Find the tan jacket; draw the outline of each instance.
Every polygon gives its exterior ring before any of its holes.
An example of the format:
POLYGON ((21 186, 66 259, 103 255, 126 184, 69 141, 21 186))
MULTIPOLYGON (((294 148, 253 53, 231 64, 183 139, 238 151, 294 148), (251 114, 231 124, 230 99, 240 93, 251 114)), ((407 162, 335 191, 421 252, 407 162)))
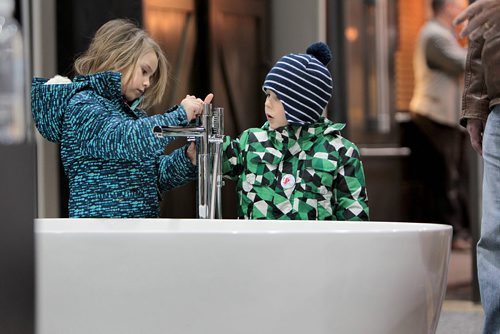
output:
POLYGON ((461 47, 451 29, 434 20, 430 20, 421 28, 415 50, 414 60, 415 85, 409 109, 414 113, 427 117, 435 122, 457 128, 461 109, 460 103, 463 90, 463 77, 467 53, 466 49, 461 47))
POLYGON ((487 40, 481 39, 470 42, 467 55, 465 75, 464 90, 462 98, 462 110, 460 118, 460 124, 466 127, 467 119, 471 118, 486 121, 490 111, 495 105, 500 104, 500 35, 487 40))

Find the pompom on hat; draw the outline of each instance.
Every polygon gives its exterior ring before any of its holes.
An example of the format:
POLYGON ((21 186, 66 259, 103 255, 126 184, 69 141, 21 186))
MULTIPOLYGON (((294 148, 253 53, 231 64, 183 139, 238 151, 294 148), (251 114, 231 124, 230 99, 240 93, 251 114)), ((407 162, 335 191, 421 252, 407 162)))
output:
POLYGON ((284 106, 286 118, 290 124, 308 125, 316 122, 320 117, 328 103, 332 95, 333 86, 331 74, 326 66, 332 58, 331 50, 325 43, 319 42, 313 44, 307 48, 306 54, 289 54, 282 57, 269 72, 266 77, 262 88, 265 92, 268 89, 274 92, 280 100, 284 106))

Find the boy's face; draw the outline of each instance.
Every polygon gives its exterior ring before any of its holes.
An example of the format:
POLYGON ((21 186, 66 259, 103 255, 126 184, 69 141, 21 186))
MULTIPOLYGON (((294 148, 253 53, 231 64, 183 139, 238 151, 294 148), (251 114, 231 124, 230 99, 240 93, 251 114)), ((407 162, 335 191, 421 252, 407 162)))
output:
POLYGON ((285 113, 284 107, 282 103, 274 92, 268 89, 267 88, 266 93, 265 111, 266 117, 272 129, 276 129, 288 125, 288 122, 286 118, 285 113))
POLYGON ((122 94, 125 96, 126 100, 130 102, 135 100, 144 94, 145 90, 150 86, 150 80, 157 69, 158 65, 158 59, 154 51, 150 50, 142 55, 139 59, 135 67, 122 76, 122 94))

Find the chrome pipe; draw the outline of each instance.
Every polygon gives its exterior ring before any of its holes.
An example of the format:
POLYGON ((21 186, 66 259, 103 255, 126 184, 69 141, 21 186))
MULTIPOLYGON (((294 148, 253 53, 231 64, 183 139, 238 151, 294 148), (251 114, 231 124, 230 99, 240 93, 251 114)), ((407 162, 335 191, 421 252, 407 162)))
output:
POLYGON ((209 159, 208 154, 198 154, 198 165, 199 163, 198 170, 198 214, 199 218, 203 219, 207 219, 209 216, 208 198, 209 199, 208 193, 209 189, 207 182, 208 179, 207 176, 209 172, 208 167, 209 169, 209 159))
MULTIPOLYGON (((221 160, 217 167, 217 218, 222 218, 222 197, 221 195, 222 191, 222 187, 224 184, 222 173, 222 162, 221 160)), ((218 152, 220 157, 222 157, 222 145, 219 145, 219 147, 218 152)))
POLYGON ((212 173, 211 194, 210 217, 212 219, 214 219, 216 214, 216 200, 217 194, 219 190, 217 183, 219 174, 220 156, 219 152, 220 148, 220 142, 215 142, 215 153, 213 159, 212 173))

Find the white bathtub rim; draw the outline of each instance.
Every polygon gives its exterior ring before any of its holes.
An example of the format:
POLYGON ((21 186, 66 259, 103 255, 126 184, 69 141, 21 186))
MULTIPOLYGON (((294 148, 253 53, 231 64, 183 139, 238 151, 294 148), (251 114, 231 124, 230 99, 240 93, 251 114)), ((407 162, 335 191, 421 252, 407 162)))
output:
POLYGON ((82 218, 75 219, 61 218, 35 219, 35 232, 52 233, 169 233, 204 234, 286 234, 305 233, 309 234, 326 233, 380 234, 442 232, 451 233, 452 229, 450 225, 428 223, 406 222, 383 222, 379 221, 361 222, 331 221, 294 221, 272 220, 235 220, 231 219, 213 220, 189 219, 148 219, 140 218, 136 219, 82 218))

